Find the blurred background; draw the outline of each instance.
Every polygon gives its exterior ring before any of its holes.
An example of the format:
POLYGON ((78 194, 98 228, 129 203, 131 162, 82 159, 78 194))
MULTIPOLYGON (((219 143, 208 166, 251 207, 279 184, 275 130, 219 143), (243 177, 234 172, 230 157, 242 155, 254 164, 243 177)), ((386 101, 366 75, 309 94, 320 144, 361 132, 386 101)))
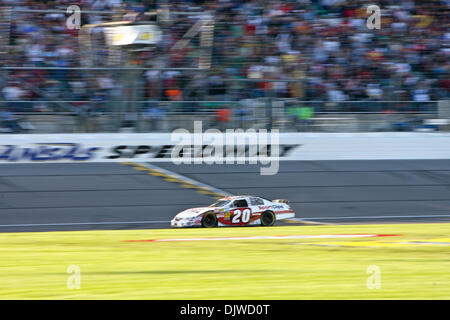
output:
POLYGON ((275 0, 161 0, 143 1, 107 0, 0 0, 0 270, 0 299, 107 299, 251 299, 350 299, 381 298, 446 299, 450 297, 449 227, 450 215, 450 134, 417 133, 431 131, 450 132, 450 0, 275 0), (333 134, 285 134, 281 139, 282 151, 276 175, 261 175, 264 164, 260 147, 268 145, 259 138, 258 163, 249 161, 252 148, 246 148, 244 164, 209 162, 175 165, 174 140, 163 134, 133 135, 109 133, 162 133, 179 128, 192 129, 194 120, 203 120, 203 128, 278 129, 283 132, 329 132, 333 134), (289 199, 297 219, 276 224, 284 227, 216 230, 167 230, 174 216, 185 209, 211 205, 219 194, 247 194, 272 199, 289 199), (265 240, 258 245, 244 236, 327 235, 327 234, 400 235, 391 239, 350 240, 310 239, 265 240), (158 242, 128 243, 136 240, 220 236, 241 237, 224 245, 158 242), (367 290, 368 267, 382 267, 383 290, 367 290), (380 29, 368 29, 368 5, 377 5, 381 10, 380 29), (82 290, 74 291, 67 285, 74 267, 82 272, 82 290), (406 131, 412 134, 337 134, 333 132, 381 132, 406 131), (70 231, 91 229, 90 233, 58 233, 41 231, 70 231), (86 134, 67 137, 61 133, 108 133, 103 136, 86 134), (122 230, 115 232, 98 233, 93 230, 122 230))
POLYGON ((257 1, 229 0, 209 1, 179 0, 175 1, 73 0, 44 1, 2 0, 0 11, 0 133, 147 132, 169 132, 180 127, 191 129, 194 120, 203 120, 204 128, 264 128, 285 131, 326 132, 423 131, 446 131, 450 129, 450 62, 449 0, 343 1, 337 0, 257 1), (117 46, 108 41, 107 28, 124 25, 156 25, 162 34, 160 40, 148 45, 117 46), (370 15, 366 10, 371 3, 381 8, 381 29, 368 29, 366 22, 370 15), (67 8, 72 5, 80 6, 80 28, 69 29, 67 8))

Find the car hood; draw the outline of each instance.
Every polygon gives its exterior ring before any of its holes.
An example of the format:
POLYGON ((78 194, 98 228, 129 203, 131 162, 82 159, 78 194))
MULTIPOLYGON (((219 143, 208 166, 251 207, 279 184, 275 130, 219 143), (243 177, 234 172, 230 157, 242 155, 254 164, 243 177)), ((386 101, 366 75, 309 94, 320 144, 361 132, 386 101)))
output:
POLYGON ((185 210, 177 214, 176 217, 182 218, 195 217, 199 215, 208 211, 212 211, 216 208, 208 207, 200 207, 196 208, 193 208, 185 210))

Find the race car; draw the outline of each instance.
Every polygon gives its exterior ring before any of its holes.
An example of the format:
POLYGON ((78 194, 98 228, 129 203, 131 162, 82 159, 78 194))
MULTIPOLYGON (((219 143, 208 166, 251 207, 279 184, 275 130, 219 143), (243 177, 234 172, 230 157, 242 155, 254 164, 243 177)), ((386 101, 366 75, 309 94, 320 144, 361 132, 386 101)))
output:
POLYGON ((191 208, 178 213, 171 222, 171 227, 203 227, 208 228, 226 226, 246 226, 251 225, 272 226, 276 220, 291 218, 295 217, 295 213, 289 205, 289 201, 284 199, 268 200, 260 197, 250 196, 234 196, 222 198, 213 204, 207 207, 191 208))

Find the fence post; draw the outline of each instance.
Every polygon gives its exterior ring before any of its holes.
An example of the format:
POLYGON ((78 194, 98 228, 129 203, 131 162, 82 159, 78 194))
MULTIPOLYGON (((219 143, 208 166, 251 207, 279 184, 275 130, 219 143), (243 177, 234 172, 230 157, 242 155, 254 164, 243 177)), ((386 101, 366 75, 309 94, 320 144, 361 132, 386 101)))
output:
MULTIPOLYGON (((450 122, 450 100, 439 100, 438 103, 438 118, 441 119, 445 119, 449 121, 450 122)), ((450 123, 447 123, 447 124, 440 127, 441 131, 450 131, 450 123)))

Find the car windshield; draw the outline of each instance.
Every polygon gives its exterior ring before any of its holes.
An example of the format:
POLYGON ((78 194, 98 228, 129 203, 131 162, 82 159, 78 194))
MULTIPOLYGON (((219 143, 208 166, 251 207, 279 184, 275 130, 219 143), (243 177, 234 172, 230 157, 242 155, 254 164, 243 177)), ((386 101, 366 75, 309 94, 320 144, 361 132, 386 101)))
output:
POLYGON ((211 207, 221 207, 225 206, 231 202, 228 200, 221 200, 217 202, 212 204, 213 205, 208 206, 211 207))

